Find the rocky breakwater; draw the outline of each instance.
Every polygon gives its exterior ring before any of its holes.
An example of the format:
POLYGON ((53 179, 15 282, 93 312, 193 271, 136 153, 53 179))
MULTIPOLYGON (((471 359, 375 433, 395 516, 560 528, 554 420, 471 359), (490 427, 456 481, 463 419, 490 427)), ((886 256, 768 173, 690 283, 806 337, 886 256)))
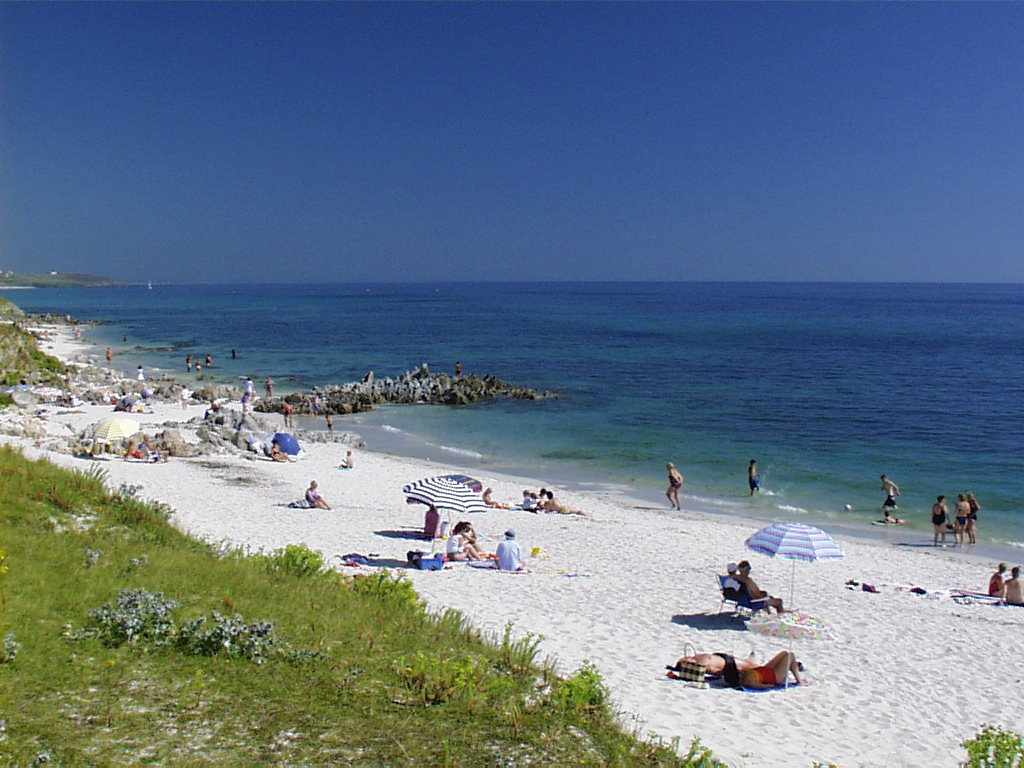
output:
POLYGON ((316 388, 309 393, 298 392, 279 398, 258 401, 255 409, 265 412, 283 412, 286 403, 302 414, 315 410, 321 414, 343 414, 367 411, 380 404, 422 404, 463 405, 488 399, 502 398, 526 400, 533 400, 557 397, 554 393, 526 388, 505 382, 492 375, 469 375, 453 377, 443 373, 432 373, 426 364, 419 368, 396 377, 376 378, 371 370, 361 381, 316 388))

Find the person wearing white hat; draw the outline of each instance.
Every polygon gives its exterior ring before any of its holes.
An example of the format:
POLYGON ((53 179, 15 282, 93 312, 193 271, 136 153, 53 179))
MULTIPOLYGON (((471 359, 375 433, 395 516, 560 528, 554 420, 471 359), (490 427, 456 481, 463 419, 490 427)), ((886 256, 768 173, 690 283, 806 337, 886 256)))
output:
POLYGON ((521 548, 516 539, 516 532, 512 529, 505 531, 505 540, 499 543, 496 551, 499 569, 506 571, 517 571, 523 569, 524 561, 524 556, 521 548))

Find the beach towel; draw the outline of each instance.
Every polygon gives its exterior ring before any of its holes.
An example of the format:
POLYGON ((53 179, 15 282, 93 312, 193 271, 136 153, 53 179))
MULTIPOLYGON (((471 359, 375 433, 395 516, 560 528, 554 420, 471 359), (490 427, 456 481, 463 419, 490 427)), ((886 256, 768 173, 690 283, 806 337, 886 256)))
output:
POLYGON ((794 681, 787 684, 781 684, 771 688, 764 688, 766 689, 756 688, 741 687, 737 689, 747 693, 767 693, 781 691, 801 687, 801 684, 794 681))
POLYGON ((299 500, 291 502, 287 505, 289 508, 304 509, 308 509, 313 508, 309 501, 304 498, 299 500))

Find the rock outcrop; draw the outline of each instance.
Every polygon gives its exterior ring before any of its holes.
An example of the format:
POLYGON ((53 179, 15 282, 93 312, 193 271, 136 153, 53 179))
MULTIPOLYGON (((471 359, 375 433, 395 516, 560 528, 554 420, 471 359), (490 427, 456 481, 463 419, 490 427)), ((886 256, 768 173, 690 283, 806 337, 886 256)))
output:
POLYGON ((343 414, 367 411, 380 404, 429 404, 462 405, 493 398, 525 399, 532 400, 556 397, 554 393, 524 388, 503 381, 491 375, 470 375, 455 377, 442 373, 433 373, 424 365, 416 370, 396 377, 376 378, 371 371, 361 381, 315 388, 309 393, 293 393, 282 398, 260 400, 256 405, 256 410, 267 412, 283 412, 286 402, 298 412, 308 412, 308 405, 315 401, 321 414, 343 414))

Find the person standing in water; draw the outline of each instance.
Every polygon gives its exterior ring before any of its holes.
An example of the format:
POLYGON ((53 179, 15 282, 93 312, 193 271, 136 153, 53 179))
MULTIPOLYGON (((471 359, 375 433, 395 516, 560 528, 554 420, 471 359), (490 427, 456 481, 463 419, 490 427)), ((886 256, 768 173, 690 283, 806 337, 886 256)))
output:
POLYGON ((889 479, 887 475, 880 475, 882 484, 881 488, 886 494, 886 498, 882 506, 894 509, 897 505, 894 497, 900 496, 901 492, 899 488, 894 482, 889 479))
POLYGON ((186 371, 191 374, 192 368, 193 356, 190 354, 188 354, 185 361, 186 365, 186 371))
POLYGON ((755 492, 760 491, 760 480, 756 459, 751 459, 748 468, 748 483, 750 490, 750 495, 753 496, 755 492))
MULTIPOLYGON (((954 530, 958 546, 963 546, 964 542, 964 534, 967 529, 970 513, 970 506, 964 494, 958 494, 958 502, 954 510, 954 521, 955 525, 954 530)), ((970 543, 975 543, 971 540, 970 543)))
POLYGON ((946 504, 946 497, 943 495, 939 495, 935 504, 933 504, 931 515, 931 521, 934 527, 933 542, 933 546, 938 546, 940 534, 943 546, 945 546, 948 517, 948 508, 946 504))
POLYGON ((105 355, 106 355, 106 359, 108 363, 112 362, 113 356, 112 349, 109 347, 107 347, 105 355))
POLYGON ((966 493, 966 500, 970 508, 970 512, 967 523, 966 531, 968 535, 970 544, 976 544, 977 518, 977 513, 981 507, 973 492, 966 493))
POLYGON ((667 466, 669 486, 666 492, 666 496, 669 500, 672 507, 678 510, 681 509, 679 497, 679 490, 683 485, 684 479, 681 473, 672 463, 668 463, 667 466))

